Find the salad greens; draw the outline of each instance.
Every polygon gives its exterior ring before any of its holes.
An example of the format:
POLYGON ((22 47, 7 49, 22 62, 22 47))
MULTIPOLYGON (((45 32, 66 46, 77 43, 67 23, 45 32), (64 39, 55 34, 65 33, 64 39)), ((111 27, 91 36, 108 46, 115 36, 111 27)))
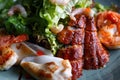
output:
POLYGON ((13 16, 9 17, 5 24, 7 32, 12 33, 18 35, 19 34, 23 34, 24 33, 29 34, 29 30, 28 27, 24 26, 26 25, 26 22, 25 22, 23 17, 20 15, 16 16, 13 16), (14 33, 13 31, 14 29, 14 33))
MULTIPOLYGON (((37 37, 38 42, 40 42, 41 38, 40 36, 42 36, 43 39, 47 39, 48 43, 49 42, 51 49, 53 52, 54 55, 58 49, 63 45, 59 43, 58 42, 56 39, 56 34, 55 34, 50 30, 52 26, 58 27, 58 26, 60 23, 65 24, 66 21, 67 23, 68 17, 73 7, 77 8, 81 8, 90 7, 91 4, 93 3, 92 0, 70 0, 68 4, 66 5, 60 5, 51 3, 50 0, 0 0, 0 28, 5 28, 9 34, 19 35, 24 33, 30 35, 28 36, 32 36, 32 39, 37 37), (22 5, 25 9, 27 13, 27 16, 25 17, 24 18, 20 12, 18 12, 11 16, 8 15, 8 12, 12 6, 16 5, 18 4, 22 5)), ((97 4, 95 9, 99 11, 103 11, 106 9, 101 5, 97 4)))

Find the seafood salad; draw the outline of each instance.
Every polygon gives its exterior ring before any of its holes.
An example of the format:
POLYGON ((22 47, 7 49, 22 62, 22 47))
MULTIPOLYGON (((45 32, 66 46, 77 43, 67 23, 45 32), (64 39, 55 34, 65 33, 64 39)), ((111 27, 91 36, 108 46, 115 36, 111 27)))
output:
POLYGON ((105 67, 107 63, 109 63, 110 59, 110 55, 108 49, 120 49, 120 14, 117 12, 118 8, 117 6, 113 6, 107 7, 92 0, 1 0, 0 3, 0 70, 5 71, 16 65, 19 66, 29 74, 36 80, 76 80, 83 75, 83 70, 97 70, 105 67))

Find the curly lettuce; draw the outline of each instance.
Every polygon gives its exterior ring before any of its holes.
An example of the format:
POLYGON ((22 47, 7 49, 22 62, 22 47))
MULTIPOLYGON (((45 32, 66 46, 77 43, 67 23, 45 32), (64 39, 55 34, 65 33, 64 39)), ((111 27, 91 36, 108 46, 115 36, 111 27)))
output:
POLYGON ((0 28, 6 25, 4 24, 6 23, 4 23, 8 17, 7 13, 10 7, 15 4, 15 1, 13 0, 0 0, 0 28))
POLYGON ((22 34, 30 34, 28 27, 26 27, 26 23, 24 18, 20 15, 16 16, 10 16, 6 22, 5 23, 7 32, 17 35, 22 34))

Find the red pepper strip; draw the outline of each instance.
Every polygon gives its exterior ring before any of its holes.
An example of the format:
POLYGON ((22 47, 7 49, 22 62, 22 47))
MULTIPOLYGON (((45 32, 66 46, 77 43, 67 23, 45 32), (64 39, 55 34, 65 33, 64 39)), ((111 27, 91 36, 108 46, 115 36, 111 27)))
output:
POLYGON ((37 53, 38 56, 44 55, 44 52, 40 50, 38 50, 37 53))

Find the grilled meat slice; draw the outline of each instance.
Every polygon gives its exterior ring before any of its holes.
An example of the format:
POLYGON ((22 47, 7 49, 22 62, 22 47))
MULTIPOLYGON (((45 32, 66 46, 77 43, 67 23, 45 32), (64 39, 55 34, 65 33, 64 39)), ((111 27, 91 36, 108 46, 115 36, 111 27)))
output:
POLYGON ((62 48, 57 52, 57 56, 62 58, 65 59, 69 59, 71 61, 72 60, 76 60, 82 58, 83 54, 83 49, 82 45, 72 45, 74 46, 70 46, 63 48, 62 48))
POLYGON ((84 69, 97 69, 103 67, 109 60, 109 56, 108 52, 104 49, 97 36, 96 26, 95 25, 94 18, 90 19, 88 19, 87 25, 85 31, 86 29, 85 33, 85 37, 84 50, 84 58, 83 56, 84 60, 84 69))
POLYGON ((71 44, 73 45, 77 44, 80 45, 84 43, 84 38, 85 32, 84 34, 84 29, 78 29, 74 30, 74 33, 71 44))
POLYGON ((74 33, 72 27, 69 26, 64 29, 59 33, 58 32, 57 38, 60 43, 65 44, 70 44, 72 40, 74 33))
POLYGON ((67 43, 67 47, 63 48, 59 50, 58 51, 57 56, 62 58, 64 59, 68 59, 70 62, 72 66, 72 73, 73 77, 72 75, 72 80, 76 80, 78 78, 82 75, 83 61, 83 52, 84 44, 83 46, 84 42, 84 37, 85 33, 84 29, 86 25, 86 17, 83 15, 76 15, 76 21, 70 20, 69 25, 70 26, 68 26, 59 33, 58 34, 58 41, 61 43, 66 45, 67 43))
POLYGON ((72 80, 76 80, 78 78, 82 75, 83 65, 83 59, 81 58, 82 59, 74 60, 70 61, 72 67, 72 71, 73 77, 72 75, 72 80))
POLYGON ((57 37, 60 43, 65 44, 72 44, 72 45, 76 44, 80 44, 84 43, 84 29, 77 28, 68 26, 69 27, 67 27, 60 32, 59 34, 58 32, 58 37, 57 37))
POLYGON ((83 29, 84 28, 86 27, 86 19, 85 15, 77 14, 79 15, 74 16, 76 17, 76 21, 72 20, 70 20, 68 24, 70 25, 68 26, 72 26, 83 29))
POLYGON ((70 20, 69 25, 70 26, 68 26, 59 33, 58 34, 57 38, 60 43, 65 44, 72 44, 72 45, 76 44, 80 44, 84 43, 84 29, 86 25, 86 17, 83 15, 77 15, 76 21, 70 20))
POLYGON ((72 45, 74 46, 70 46, 60 49, 57 54, 57 57, 60 57, 64 59, 68 59, 70 62, 72 66, 72 73, 73 77, 72 75, 72 80, 75 80, 81 76, 82 74, 83 61, 82 56, 83 58, 83 46, 81 45, 72 45))

